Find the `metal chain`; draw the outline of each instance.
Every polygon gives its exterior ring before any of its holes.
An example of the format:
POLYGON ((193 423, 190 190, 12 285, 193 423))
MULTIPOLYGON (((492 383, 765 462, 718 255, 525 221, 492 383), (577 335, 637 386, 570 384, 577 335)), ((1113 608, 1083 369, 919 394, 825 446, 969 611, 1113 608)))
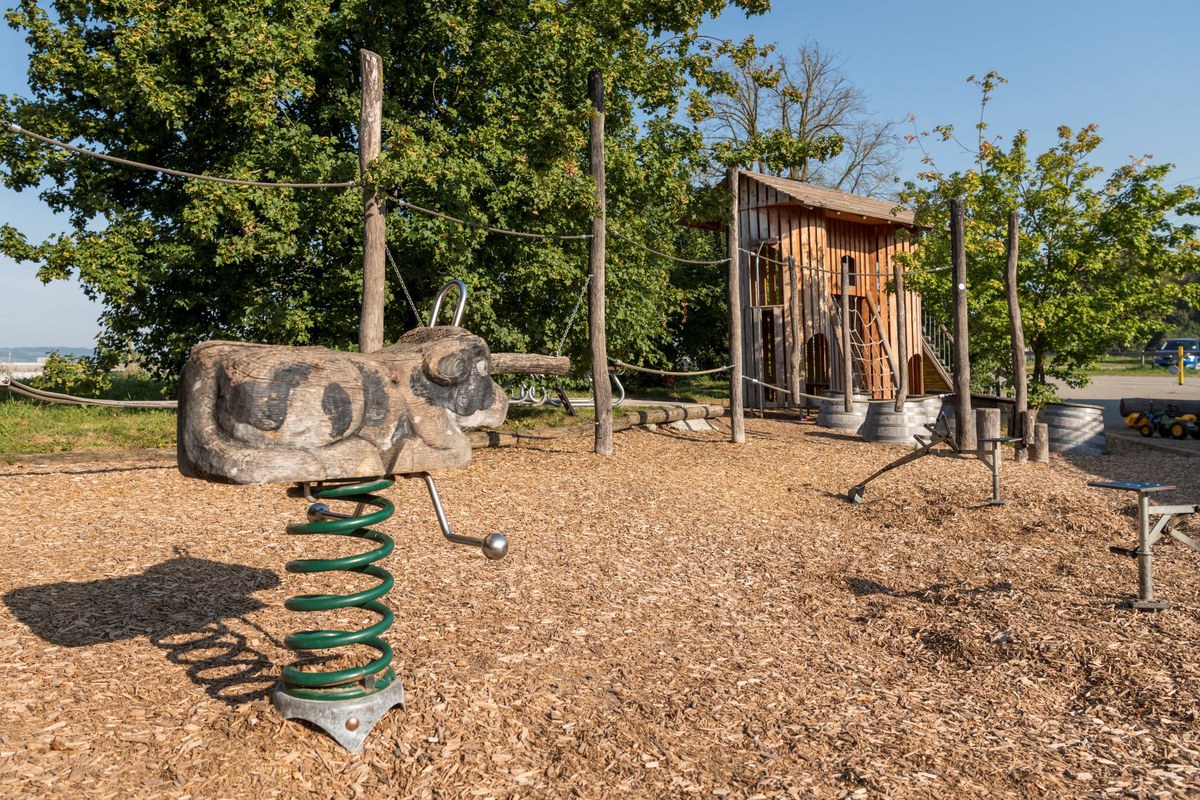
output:
POLYGON ((389 263, 402 288, 408 303, 419 325, 421 320, 421 315, 411 295, 408 287, 394 259, 389 247, 385 244, 385 251, 389 263))
POLYGON ((593 276, 589 273, 582 287, 576 303, 554 355, 560 356, 563 348, 577 316, 593 276))

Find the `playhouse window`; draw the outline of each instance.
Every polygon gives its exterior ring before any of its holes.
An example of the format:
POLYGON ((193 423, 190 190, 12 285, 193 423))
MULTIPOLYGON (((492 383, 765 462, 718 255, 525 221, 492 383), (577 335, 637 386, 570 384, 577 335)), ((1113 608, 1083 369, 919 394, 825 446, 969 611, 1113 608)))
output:
POLYGON ((848 282, 850 286, 856 286, 857 275, 856 270, 855 260, 852 256, 846 255, 841 258, 841 266, 844 270, 848 270, 849 276, 848 282))
POLYGON ((751 289, 750 305, 759 307, 766 306, 778 306, 783 304, 784 263, 781 251, 776 244, 763 242, 757 247, 755 255, 751 259, 750 289, 751 289))

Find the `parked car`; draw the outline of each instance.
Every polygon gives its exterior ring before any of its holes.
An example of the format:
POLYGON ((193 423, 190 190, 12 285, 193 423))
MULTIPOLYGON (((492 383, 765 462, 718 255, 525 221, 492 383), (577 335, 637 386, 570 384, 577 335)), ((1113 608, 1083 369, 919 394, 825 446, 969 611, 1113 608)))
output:
POLYGON ((1166 367, 1176 365, 1178 358, 1178 349, 1183 346, 1184 354, 1184 368, 1196 369, 1200 361, 1200 339, 1194 338, 1173 338, 1166 341, 1163 346, 1153 357, 1153 366, 1166 367))

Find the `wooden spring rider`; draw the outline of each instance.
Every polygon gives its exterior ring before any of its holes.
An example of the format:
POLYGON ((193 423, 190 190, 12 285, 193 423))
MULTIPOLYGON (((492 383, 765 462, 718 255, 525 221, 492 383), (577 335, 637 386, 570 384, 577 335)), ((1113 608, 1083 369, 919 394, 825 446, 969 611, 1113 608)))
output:
POLYGON ((285 637, 284 644, 302 656, 284 669, 272 702, 284 718, 300 718, 321 727, 348 750, 359 751, 371 729, 390 708, 404 704, 403 687, 391 665, 394 652, 383 637, 395 618, 382 599, 394 585, 393 576, 379 563, 394 551, 393 538, 373 528, 393 515, 393 504, 375 493, 392 485, 396 476, 421 479, 427 488, 442 534, 452 542, 478 547, 488 559, 502 559, 509 547, 502 533, 476 538, 452 532, 430 471, 468 465, 472 452, 464 429, 499 426, 505 418, 509 399, 491 377, 499 373, 566 374, 570 363, 566 358, 491 353, 485 341, 460 327, 467 288, 457 281, 447 285, 437 297, 428 327, 411 330, 391 346, 370 354, 338 352, 319 347, 292 347, 213 341, 196 345, 182 373, 179 403, 178 464, 184 476, 232 484, 298 483, 289 494, 310 500, 306 522, 287 525, 288 534, 350 537, 374 549, 348 556, 291 560, 285 567, 289 573, 349 572, 367 579, 373 586, 347 594, 311 594, 288 598, 284 607, 299 612, 365 613, 379 618, 359 630, 326 629, 302 630, 285 637), (442 301, 451 288, 460 290, 452 325, 435 325, 442 301), (333 512, 329 504, 347 503, 351 513, 333 512), (369 661, 361 655, 363 647, 378 654, 369 661))

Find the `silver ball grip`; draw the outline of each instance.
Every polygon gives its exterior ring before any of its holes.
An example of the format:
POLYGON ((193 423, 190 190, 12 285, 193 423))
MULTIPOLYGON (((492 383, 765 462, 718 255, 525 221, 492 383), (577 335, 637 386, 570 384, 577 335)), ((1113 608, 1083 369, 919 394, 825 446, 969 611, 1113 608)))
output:
POLYGON ((504 534, 500 533, 493 533, 483 539, 481 547, 483 553, 488 560, 498 560, 504 558, 508 551, 508 541, 504 534))

